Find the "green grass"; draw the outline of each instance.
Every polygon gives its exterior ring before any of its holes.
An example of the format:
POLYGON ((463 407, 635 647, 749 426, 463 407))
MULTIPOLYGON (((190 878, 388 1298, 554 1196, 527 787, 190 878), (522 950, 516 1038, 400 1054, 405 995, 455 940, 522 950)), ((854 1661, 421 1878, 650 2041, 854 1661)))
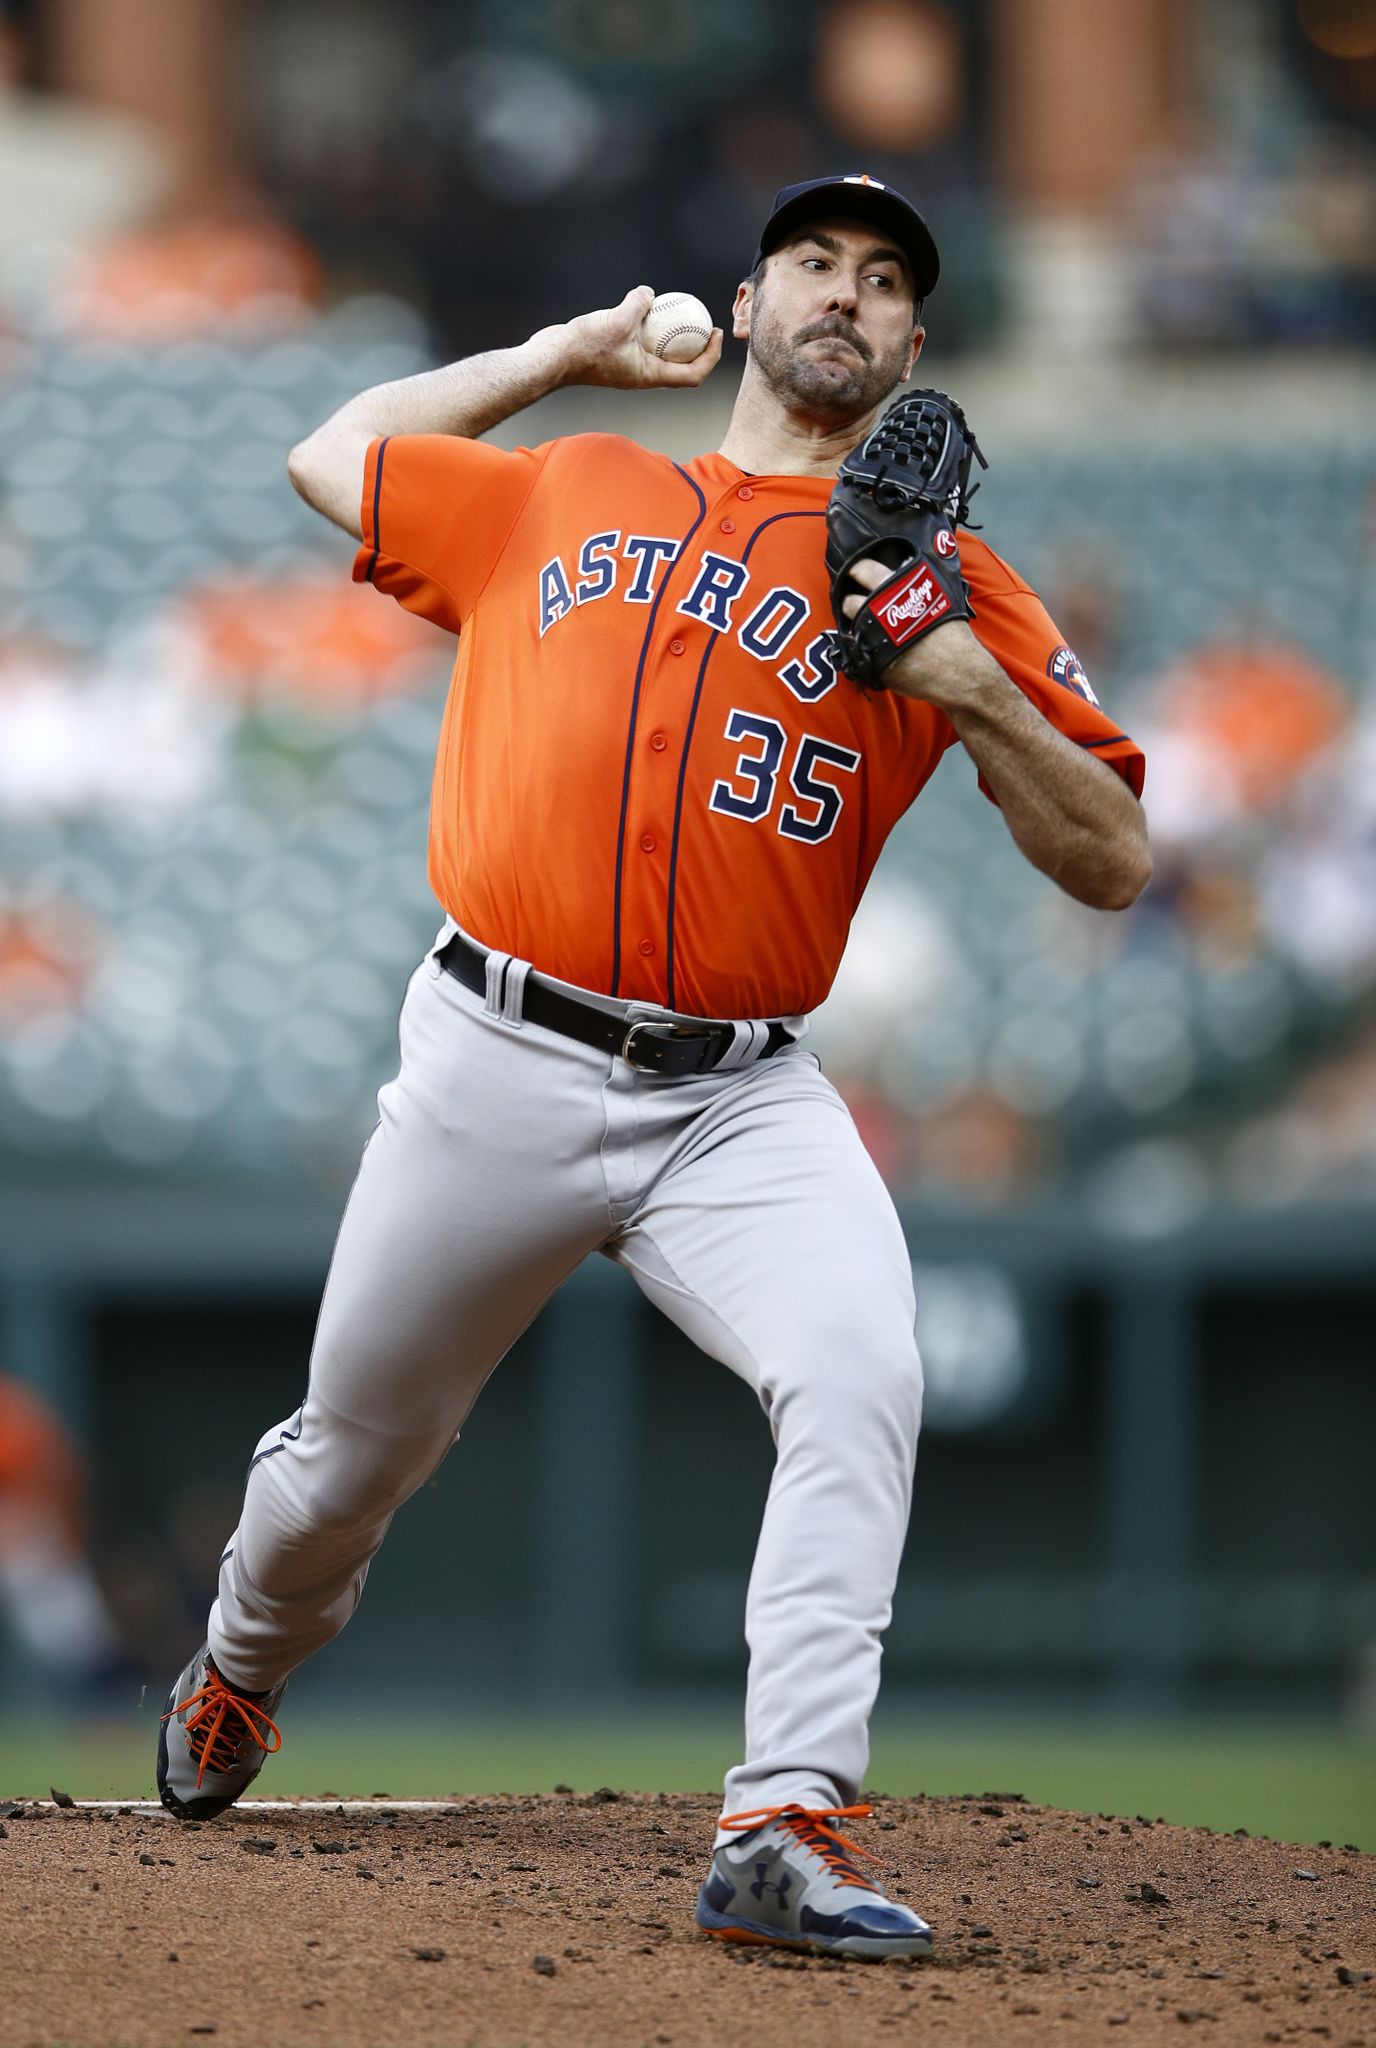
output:
MULTIPOLYGON (((1318 1723, 1168 1723, 1134 1726, 1114 1721, 921 1720, 889 1714, 877 1722, 869 1784, 893 1795, 989 1790, 1023 1793, 1036 1803, 1092 1812, 1136 1814, 1303 1843, 1326 1839, 1376 1852, 1376 1736, 1318 1723)), ((263 1794, 415 1797, 550 1790, 559 1781, 587 1791, 605 1783, 624 1790, 712 1791, 737 1750, 738 1724, 732 1715, 663 1713, 559 1723, 551 1718, 456 1719, 451 1723, 375 1714, 348 1716, 305 1708, 285 1720, 288 1745, 257 1783, 263 1794)), ((0 1723, 0 1797, 45 1796, 53 1784, 78 1797, 151 1797, 155 1721, 151 1709, 140 1720, 88 1725, 16 1720, 0 1723)))

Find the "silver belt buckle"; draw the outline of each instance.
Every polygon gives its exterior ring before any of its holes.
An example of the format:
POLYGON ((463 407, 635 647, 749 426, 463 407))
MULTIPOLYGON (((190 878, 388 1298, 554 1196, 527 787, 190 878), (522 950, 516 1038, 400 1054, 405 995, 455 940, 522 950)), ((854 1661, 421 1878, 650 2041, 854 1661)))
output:
POLYGON ((657 1028, 650 1019, 638 1019, 631 1023, 627 1029, 620 1050, 622 1059, 635 1070, 649 1073, 656 1071, 654 1066, 635 1057, 634 1043, 636 1032, 649 1031, 657 1028))
POLYGON ((620 1056, 635 1070, 650 1073, 660 1072, 659 1067, 635 1056, 634 1043, 636 1032, 658 1033, 660 1039, 682 1039, 707 1040, 711 1032, 684 1025, 678 1025, 655 1019, 637 1019, 628 1027, 620 1049, 620 1056))

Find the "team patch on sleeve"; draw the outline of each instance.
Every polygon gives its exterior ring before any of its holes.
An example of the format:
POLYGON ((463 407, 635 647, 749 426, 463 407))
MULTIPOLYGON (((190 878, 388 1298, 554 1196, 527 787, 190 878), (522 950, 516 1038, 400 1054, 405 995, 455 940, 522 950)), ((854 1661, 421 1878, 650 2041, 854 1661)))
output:
POLYGON ((1047 673, 1050 678, 1066 687, 1097 708, 1099 701, 1076 654, 1068 645, 1063 643, 1054 650, 1047 663, 1047 673))

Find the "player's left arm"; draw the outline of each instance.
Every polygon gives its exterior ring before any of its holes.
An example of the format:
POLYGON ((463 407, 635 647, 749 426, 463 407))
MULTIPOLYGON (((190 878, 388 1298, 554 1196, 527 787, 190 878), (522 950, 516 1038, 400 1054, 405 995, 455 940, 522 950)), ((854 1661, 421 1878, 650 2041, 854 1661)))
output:
MULTIPOLYGON (((1115 769, 1064 735, 1030 702, 963 621, 950 621, 921 636, 885 673, 884 682, 894 693, 925 700, 945 712, 1002 811, 1013 838, 1025 857, 1075 899, 1099 909, 1123 909, 1135 902, 1151 878, 1152 866, 1145 817, 1134 791, 1115 769)), ((871 589, 890 572, 863 561, 851 573, 871 589)), ((847 601, 847 612, 859 608, 859 598, 847 601)))

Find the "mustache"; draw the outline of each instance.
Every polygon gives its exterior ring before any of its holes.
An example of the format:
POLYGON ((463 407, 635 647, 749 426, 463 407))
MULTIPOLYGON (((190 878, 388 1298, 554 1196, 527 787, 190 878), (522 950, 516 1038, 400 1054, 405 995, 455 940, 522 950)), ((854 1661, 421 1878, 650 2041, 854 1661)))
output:
POLYGON ((860 335, 841 316, 828 316, 799 330, 794 340, 798 345, 814 339, 835 338, 847 342, 859 355, 864 363, 872 362, 873 352, 860 335))

